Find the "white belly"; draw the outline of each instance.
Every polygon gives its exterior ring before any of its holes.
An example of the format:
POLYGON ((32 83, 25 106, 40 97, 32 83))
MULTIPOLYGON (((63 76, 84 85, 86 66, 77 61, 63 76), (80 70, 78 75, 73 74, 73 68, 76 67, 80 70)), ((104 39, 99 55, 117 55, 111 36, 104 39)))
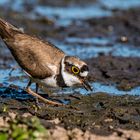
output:
POLYGON ((54 87, 58 87, 55 75, 52 76, 42 80, 38 79, 36 79, 32 78, 33 77, 25 71, 23 70, 25 73, 26 74, 30 77, 31 77, 34 82, 36 82, 44 85, 45 86, 54 87))
POLYGON ((48 78, 41 80, 46 86, 53 87, 58 87, 56 79, 56 77, 54 76, 50 77, 48 77, 48 78))

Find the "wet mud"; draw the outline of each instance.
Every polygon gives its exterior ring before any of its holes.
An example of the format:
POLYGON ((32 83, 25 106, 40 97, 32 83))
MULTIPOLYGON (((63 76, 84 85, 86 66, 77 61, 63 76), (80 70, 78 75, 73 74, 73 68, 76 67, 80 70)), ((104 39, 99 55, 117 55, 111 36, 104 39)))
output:
MULTIPOLYGON (((93 87, 93 92, 88 93, 81 88, 73 89, 56 90, 51 92, 48 96, 44 90, 40 90, 41 95, 49 99, 73 106, 75 109, 48 105, 41 102, 40 101, 38 107, 36 104, 36 99, 32 96, 27 94, 24 90, 28 80, 28 77, 23 73, 2 41, 0 41, 0 126, 6 123, 6 127, 10 126, 9 121, 3 122, 4 118, 7 118, 13 120, 16 118, 20 120, 26 116, 27 120, 30 120, 35 115, 48 132, 49 139, 85 139, 125 139, 140 139, 139 131, 140 131, 140 81, 140 37, 140 21, 139 8, 135 8, 127 5, 123 7, 119 5, 119 1, 115 6, 111 5, 107 5, 102 1, 96 1, 96 0, 85 2, 80 0, 56 1, 43 1, 41 0, 34 3, 22 3, 22 5, 18 4, 8 8, 2 6, 1 3, 0 16, 17 26, 25 29, 26 33, 37 36, 45 40, 49 40, 70 55, 76 55, 85 60, 89 64, 90 72, 88 79, 93 87), (76 12, 80 11, 83 5, 85 6, 85 13, 91 11, 91 5, 101 14, 86 16, 82 12, 79 14, 79 18, 75 18, 70 11, 77 8, 76 12), (41 7, 44 6, 49 6, 47 11, 41 7), (100 84, 106 85, 108 87, 102 86, 96 86, 100 84), (67 9, 66 14, 62 15, 62 13, 67 9), (137 87, 137 94, 133 91, 137 87), (86 8, 90 3, 90 8, 86 8), (108 90, 113 87, 112 91, 108 90), (42 10, 40 12, 40 6, 42 10), (44 12, 47 13, 45 16, 44 12)), ((4 131, 0 128, 0 134, 4 131)))
POLYGON ((139 65, 140 58, 125 58, 121 57, 105 56, 99 56, 101 57, 94 58, 87 60, 87 62, 89 65, 91 70, 91 74, 89 77, 90 80, 95 81, 101 81, 105 83, 116 83, 119 90, 120 89, 125 90, 129 90, 136 86, 139 86, 140 84, 140 73, 139 68, 140 70, 140 63, 139 65))

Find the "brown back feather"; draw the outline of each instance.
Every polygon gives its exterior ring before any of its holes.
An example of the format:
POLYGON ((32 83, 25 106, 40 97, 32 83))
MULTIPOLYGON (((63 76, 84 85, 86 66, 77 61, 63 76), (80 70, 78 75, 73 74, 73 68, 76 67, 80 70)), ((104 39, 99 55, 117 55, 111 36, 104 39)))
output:
POLYGON ((9 23, 1 19, 0 20, 0 35, 10 50, 15 59, 21 67, 22 68, 30 75, 35 78, 42 79, 43 79, 52 75, 55 74, 49 66, 48 68, 48 65, 55 66, 58 68, 57 71, 58 74, 59 72, 59 68, 61 59, 65 56, 64 52, 59 49, 52 44, 48 42, 43 41, 35 37, 30 36, 24 33, 20 30, 9 23))
POLYGON ((4 20, 0 18, 0 35, 2 39, 6 39, 13 38, 14 34, 17 33, 24 33, 22 31, 9 23, 4 20))

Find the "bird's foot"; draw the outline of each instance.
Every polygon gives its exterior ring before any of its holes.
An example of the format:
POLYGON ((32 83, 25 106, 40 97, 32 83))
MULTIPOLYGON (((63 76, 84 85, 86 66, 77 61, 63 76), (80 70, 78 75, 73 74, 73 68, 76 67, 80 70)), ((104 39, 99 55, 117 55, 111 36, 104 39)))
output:
POLYGON ((49 100, 45 98, 44 98, 30 89, 31 88, 26 88, 26 92, 34 96, 44 102, 44 103, 56 106, 62 106, 66 108, 77 110, 80 110, 76 107, 74 107, 70 105, 67 105, 53 101, 49 100))

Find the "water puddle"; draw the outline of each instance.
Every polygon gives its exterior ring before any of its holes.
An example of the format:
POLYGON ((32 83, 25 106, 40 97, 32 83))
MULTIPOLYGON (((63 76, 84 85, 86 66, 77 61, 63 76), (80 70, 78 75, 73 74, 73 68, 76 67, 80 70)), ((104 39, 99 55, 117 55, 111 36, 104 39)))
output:
POLYGON ((11 9, 15 11, 21 12, 30 18, 38 18, 41 16, 49 18, 56 21, 56 24, 64 26, 67 26, 73 22, 73 20, 78 21, 85 19, 96 17, 101 17, 110 16, 112 15, 112 11, 111 9, 117 8, 122 9, 126 9, 140 6, 140 1, 138 0, 113 0, 99 0, 96 2, 92 3, 92 1, 90 5, 87 5, 85 2, 85 6, 79 6, 75 5, 71 6, 72 5, 65 7, 57 7, 41 5, 38 4, 37 1, 30 1, 18 0, 10 1, 12 0, 1 0, 0 2, 0 6, 2 6, 7 5, 7 9, 11 9), (25 3, 29 3, 27 4, 33 7, 33 8, 30 12, 26 11, 25 3), (36 14, 38 15, 39 13, 39 16, 36 16, 36 14), (25 13, 28 12, 28 14, 25 13), (102 8, 105 7, 107 8, 102 8))
POLYGON ((74 55, 79 57, 83 59, 89 59, 87 58, 97 57, 101 54, 108 55, 116 56, 127 57, 140 57, 140 48, 137 47, 137 48, 130 45, 123 44, 119 43, 116 43, 110 44, 114 41, 104 38, 83 38, 85 39, 73 37, 72 38, 68 38, 66 39, 66 43, 63 44, 58 42, 55 43, 56 45, 57 46, 69 55, 74 55))
POLYGON ((0 0, 0 6, 5 6, 6 5, 5 9, 6 8, 9 9, 16 11, 18 11, 19 12, 24 10, 23 4, 24 0, 11 0, 13 1, 9 0, 0 0))
POLYGON ((19 69, 13 70, 11 73, 11 69, 1 69, 0 72, 0 83, 3 83, 4 86, 13 85, 15 85, 21 87, 25 87, 27 85, 28 79, 25 78, 25 74, 19 69))
POLYGON ((92 86, 93 90, 94 91, 87 91, 83 88, 74 88, 76 89, 72 88, 69 88, 65 89, 62 91, 57 92, 57 93, 62 94, 68 94, 79 93, 83 95, 93 94, 101 92, 99 93, 106 93, 112 95, 127 95, 125 94, 132 95, 138 95, 139 97, 140 93, 140 87, 136 87, 128 91, 125 91, 117 89, 115 84, 109 85, 111 84, 106 84, 98 82, 95 82, 90 84, 92 86))
MULTIPOLYGON (((36 0, 34 5, 34 1, 31 1, 27 3, 30 5, 32 5, 34 6, 34 10, 27 14, 25 13, 25 16, 28 16, 28 18, 39 18, 35 16, 37 15, 36 14, 41 16, 49 18, 56 21, 56 24, 66 26, 70 24, 74 20, 81 19, 85 19, 93 17, 100 17, 111 16, 111 11, 107 11, 104 9, 98 4, 94 4, 83 6, 84 7, 78 6, 61 7, 45 6, 44 6, 37 4, 36 0)), ((0 2, 0 6, 8 5, 8 8, 11 9, 15 11, 21 12, 23 13, 26 12, 26 8, 24 6, 24 0, 16 0, 13 2, 12 2, 9 0, 3 1, 5 0, 1 0, 0 2)))
MULTIPOLYGON (((10 90, 8 87, 7 91, 6 88, 7 87, 10 85, 16 85, 14 86, 19 87, 19 89, 16 93, 18 94, 19 92, 21 94, 17 96, 17 98, 20 98, 22 96, 21 93, 23 93, 24 94, 22 89, 27 85, 28 80, 25 76, 25 74, 19 69, 15 69, 11 74, 11 76, 9 76, 9 70, 0 70, 0 83, 1 83, 5 86, 0 88, 0 94, 3 96, 9 97, 11 96, 15 96, 15 94, 13 93, 11 93, 15 91, 15 89, 10 90), (5 91, 4 93, 5 90, 9 93, 12 95, 4 95, 5 91)), ((54 94, 55 92, 61 94, 79 93, 84 95, 93 93, 102 92, 114 95, 123 95, 127 94, 132 95, 140 95, 140 87, 138 87, 134 88, 129 91, 123 91, 116 88, 116 85, 108 85, 103 83, 97 82, 93 82, 95 83, 91 83, 92 88, 93 86, 93 91, 91 92, 87 92, 85 89, 81 88, 66 88, 62 90, 59 90, 53 89, 54 94)), ((25 97, 23 96, 24 97, 22 98, 26 98, 26 94, 25 97)), ((31 87, 34 88, 34 85, 31 87)))
POLYGON ((109 11, 107 11, 103 9, 98 5, 93 5, 93 6, 77 7, 79 6, 69 7, 57 7, 41 6, 37 6, 34 11, 34 12, 39 14, 43 16, 46 16, 54 20, 57 20, 57 24, 63 25, 64 26, 68 25, 74 20, 79 20, 77 19, 83 20, 81 19, 86 19, 94 17, 100 17, 111 16, 111 12, 109 11))
POLYGON ((112 9, 117 8, 123 10, 131 8, 140 6, 140 1, 138 0, 123 0, 125 1, 119 0, 100 0, 96 3, 82 7, 78 6, 60 7, 41 6, 37 6, 34 11, 34 13, 38 13, 39 15, 48 17, 53 20, 55 20, 58 25, 60 25, 67 26, 71 24, 73 20, 80 20, 97 17, 99 18, 102 17, 111 16, 112 14, 112 10, 109 9, 112 9), (105 7, 107 8, 102 8, 105 7))
POLYGON ((3 98, 8 98, 12 99, 10 98, 14 99, 23 100, 32 99, 33 101, 34 97, 30 95, 23 90, 22 89, 18 89, 18 90, 13 88, 7 87, 1 87, 0 90, 0 96, 3 98))
POLYGON ((99 0, 101 3, 102 4, 106 7, 110 9, 122 9, 122 10, 131 8, 135 7, 139 7, 140 5, 140 0, 99 0))
POLYGON ((67 38, 66 38, 65 42, 70 43, 75 43, 79 44, 77 43, 90 44, 104 45, 106 45, 110 43, 110 40, 107 38, 96 37, 92 38, 81 38, 73 37, 69 37, 67 38))
POLYGON ((96 92, 101 92, 108 93, 114 95, 127 95, 125 94, 132 95, 140 95, 140 87, 137 87, 132 89, 128 91, 126 91, 120 90, 116 88, 116 85, 108 85, 101 83, 96 82, 91 84, 93 88, 93 90, 96 94, 96 92))

